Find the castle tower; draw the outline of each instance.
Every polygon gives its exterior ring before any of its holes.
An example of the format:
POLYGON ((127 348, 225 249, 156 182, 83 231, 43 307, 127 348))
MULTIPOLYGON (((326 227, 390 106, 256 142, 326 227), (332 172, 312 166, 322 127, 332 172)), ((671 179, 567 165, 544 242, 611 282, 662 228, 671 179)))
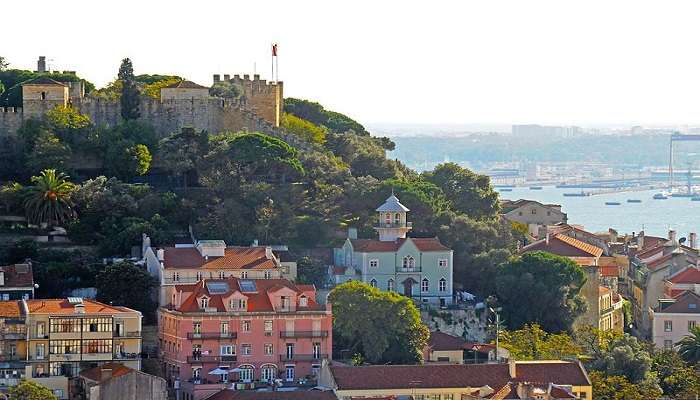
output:
MULTIPOLYGON (((265 80, 261 80, 259 74, 254 74, 252 81, 247 74, 242 77, 239 75, 235 75, 230 80, 228 75, 224 75, 224 80, 236 85, 241 89, 243 97, 245 98, 250 108, 259 116, 274 126, 279 127, 281 122, 281 118, 283 113, 283 82, 268 82, 265 80)), ((214 75, 214 83, 220 82, 220 75, 214 75)))
POLYGON ((390 197, 386 199, 385 203, 375 210, 378 212, 378 223, 375 229, 378 232, 380 241, 395 241, 400 238, 406 238, 407 231, 411 230, 411 223, 407 221, 407 213, 409 209, 400 203, 399 199, 392 193, 390 197))
POLYGON ((57 106, 67 106, 69 99, 69 86, 65 84, 46 77, 40 77, 22 84, 23 108, 23 113, 26 118, 40 118, 48 111, 57 106))

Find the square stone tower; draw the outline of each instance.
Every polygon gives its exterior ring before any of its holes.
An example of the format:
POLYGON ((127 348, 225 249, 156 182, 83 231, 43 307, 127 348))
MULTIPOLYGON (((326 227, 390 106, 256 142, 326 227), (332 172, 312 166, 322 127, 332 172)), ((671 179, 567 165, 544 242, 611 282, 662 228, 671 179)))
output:
MULTIPOLYGON (((242 90, 242 94, 249 108, 257 115, 276 127, 280 126, 283 109, 283 84, 281 81, 273 82, 268 82, 265 80, 261 80, 259 74, 254 74, 252 81, 249 75, 245 74, 241 79, 241 75, 234 75, 232 79, 228 79, 230 75, 224 75, 224 80, 232 83, 236 85, 242 90)), ((220 74, 214 75, 214 83, 220 82, 220 74)))
POLYGON ((69 85, 44 77, 40 77, 22 84, 23 106, 23 113, 25 118, 40 118, 48 111, 57 106, 67 106, 69 99, 69 85))

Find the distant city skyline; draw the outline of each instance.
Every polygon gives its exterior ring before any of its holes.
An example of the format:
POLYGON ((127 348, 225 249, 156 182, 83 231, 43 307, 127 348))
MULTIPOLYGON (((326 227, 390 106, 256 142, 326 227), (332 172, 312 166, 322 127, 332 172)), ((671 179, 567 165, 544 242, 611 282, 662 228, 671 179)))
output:
POLYGON ((252 3, 149 1, 93 2, 80 0, 34 4, 13 1, 3 5, 5 32, 9 33, 2 42, 2 55, 16 68, 34 69, 38 55, 46 55, 53 69, 74 70, 100 87, 114 79, 122 57, 132 58, 136 73, 176 74, 209 86, 213 73, 252 74, 254 69, 265 79, 270 79, 270 45, 279 42, 280 79, 285 81, 285 95, 318 101, 326 107, 347 114, 365 124, 390 123, 457 124, 628 125, 695 125, 700 123, 696 95, 700 90, 700 57, 694 50, 698 30, 695 18, 700 8, 697 2, 608 1, 564 2, 552 0, 439 3, 402 2, 400 7, 388 2, 303 2, 263 1, 252 3))

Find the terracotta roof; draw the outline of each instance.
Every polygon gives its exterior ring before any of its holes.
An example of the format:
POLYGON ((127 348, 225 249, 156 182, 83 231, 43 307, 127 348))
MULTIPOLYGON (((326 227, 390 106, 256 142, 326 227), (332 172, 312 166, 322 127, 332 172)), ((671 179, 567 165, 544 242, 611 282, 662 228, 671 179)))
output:
POLYGON ((28 288, 33 288, 34 283, 33 276, 32 265, 28 262, 23 264, 18 264, 8 265, 0 267, 0 271, 4 272, 4 285, 0 286, 0 289, 5 288, 15 288, 19 287, 28 288))
POLYGON ((350 239, 354 250, 358 252, 397 252, 405 242, 410 240, 421 252, 444 251, 450 251, 450 249, 442 244, 440 242, 438 238, 408 238, 404 239, 399 239, 396 241, 382 241, 370 239, 350 239))
POLYGON ((674 255, 673 253, 669 253, 656 259, 652 261, 648 262, 645 263, 648 268, 653 270, 659 267, 665 266, 666 263, 672 259, 674 255))
POLYGON ((601 277, 618 277, 619 275, 620 270, 619 266, 616 265, 612 266, 606 265, 604 266, 600 266, 599 268, 599 272, 601 277))
POLYGON ((21 313, 20 304, 19 306, 19 301, 0 301, 0 317, 7 318, 15 318, 20 317, 21 313))
POLYGON ((277 391, 273 392, 230 390, 232 389, 224 389, 202 400, 338 400, 333 391, 322 391, 318 390, 308 391, 277 391))
POLYGON ((206 87, 201 85, 200 85, 188 80, 182 80, 178 82, 165 87, 165 88, 182 89, 210 89, 206 87))
POLYGON ((677 297, 676 296, 675 302, 665 307, 663 310, 657 307, 656 313, 675 313, 696 314, 700 314, 700 295, 697 294, 691 291, 686 291, 677 297))
POLYGON ((437 351, 441 351, 462 350, 468 347, 468 343, 463 338, 450 335, 443 332, 436 331, 431 333, 428 343, 428 347, 432 350, 437 351))
POLYGON ((565 389, 560 387, 554 386, 552 386, 550 391, 550 395, 554 399, 558 400, 563 399, 576 399, 576 397, 572 393, 565 389))
POLYGON ((488 385, 493 388, 502 387, 509 382, 516 380, 520 381, 553 383, 561 385, 589 386, 590 382, 579 363, 573 362, 556 361, 558 362, 516 362, 516 378, 510 377, 508 364, 486 364, 452 365, 435 364, 425 365, 387 365, 352 367, 331 365, 331 370, 339 390, 357 390, 394 389, 414 387, 427 388, 461 388, 472 387, 476 388, 488 385), (414 382, 421 382, 420 386, 415 386, 414 382))
POLYGON ((93 381, 98 382, 103 382, 109 379, 127 374, 135 371, 134 369, 127 367, 120 363, 106 363, 101 366, 95 367, 84 371, 80 373, 80 376, 93 381), (111 369, 111 374, 107 379, 103 379, 102 371, 111 369))
POLYGON ((553 254, 570 257, 600 257, 604 251, 600 248, 589 244, 563 234, 557 234, 550 236, 548 244, 546 239, 542 239, 523 248, 521 252, 536 251, 545 251, 553 254))
POLYGON ((38 77, 22 83, 21 85, 46 85, 57 86, 55 85, 62 86, 68 86, 67 84, 60 82, 50 78, 43 76, 45 77, 38 77))
MULTIPOLYGON (((75 306, 66 299, 35 299, 26 301, 29 309, 29 313, 56 314, 75 314, 75 306)), ((117 307, 108 305, 89 299, 83 299, 86 314, 106 314, 130 312, 137 313, 139 312, 123 307, 117 307)))
POLYGON ((599 286, 599 296, 605 295, 611 293, 612 291, 611 289, 604 286, 599 286))
POLYGON ((267 258, 267 252, 265 247, 226 247, 223 257, 210 257, 206 260, 195 247, 168 247, 164 249, 164 268, 183 269, 197 268, 208 269, 271 269, 278 268, 277 261, 273 258, 271 259, 267 258))
MULTIPOLYGON (((176 285, 174 290, 183 292, 182 304, 175 309, 181 312, 201 312, 198 300, 203 294, 209 298, 209 308, 215 308, 219 312, 227 312, 225 300, 237 291, 247 297, 247 312, 270 312, 274 311, 268 294, 286 288, 300 295, 309 291, 308 287, 303 290, 287 279, 264 279, 252 280, 230 277, 224 280, 216 279, 205 279, 194 285, 176 285), (256 292, 245 291, 241 289, 240 281, 254 282, 256 292), (224 288, 229 288, 224 292, 210 293, 211 283, 224 288)), ((325 310, 325 307, 316 303, 315 296, 308 296, 308 307, 297 307, 297 311, 312 311, 325 310)))
POLYGON ((700 269, 693 266, 689 266, 689 267, 674 275, 668 280, 675 284, 700 284, 700 269))

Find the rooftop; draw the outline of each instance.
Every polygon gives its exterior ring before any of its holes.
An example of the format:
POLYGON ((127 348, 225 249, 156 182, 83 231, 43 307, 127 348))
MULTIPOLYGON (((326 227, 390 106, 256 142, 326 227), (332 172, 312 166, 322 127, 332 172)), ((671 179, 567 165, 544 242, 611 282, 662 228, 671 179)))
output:
POLYGON ((350 239, 354 250, 358 252, 396 252, 408 241, 412 242, 421 252, 446 251, 450 251, 450 249, 442 244, 438 238, 400 238, 395 241, 382 241, 371 239, 350 239))
POLYGON ((0 318, 16 318, 20 317, 21 313, 20 304, 19 306, 19 301, 0 301, 0 318))
POLYGON ((549 239, 543 239, 526 246, 522 250, 522 252, 537 251, 545 251, 554 254, 570 257, 592 257, 599 258, 603 253, 603 249, 563 234, 550 235, 549 239))
MULTIPOLYGON (((28 306, 29 313, 46 314, 75 314, 75 304, 73 304, 67 299, 35 299, 26 301, 28 306)), ((139 312, 125 307, 108 305, 89 299, 83 299, 82 303, 84 307, 85 314, 104 314, 127 313, 139 313, 139 312)))
POLYGON ((39 85, 64 86, 69 86, 64 83, 55 80, 44 76, 36 78, 35 78, 28 81, 22 83, 22 85, 39 85))
POLYGON ((4 284, 0 286, 0 287, 11 288, 16 288, 20 287, 27 288, 33 288, 34 283, 33 276, 32 265, 29 263, 24 263, 22 264, 17 264, 2 266, 0 267, 0 271, 3 272, 4 278, 4 284))
POLYGON ((700 270, 694 266, 690 266, 685 269, 672 276, 669 281, 675 284, 700 284, 700 270))
POLYGON ((673 313, 696 314, 700 314, 700 308, 698 308, 700 304, 700 296, 691 291, 686 291, 679 295, 672 304, 665 306, 662 310, 659 306, 655 312, 657 313, 673 313))
POLYGON ((431 332, 431 334, 428 342, 428 346, 431 350, 436 351, 441 351, 462 350, 468 347, 470 345, 463 338, 450 335, 446 333, 437 331, 438 332, 431 332))
MULTIPOLYGON (((226 247, 223 257, 205 257, 194 247, 168 247, 164 248, 164 268, 169 269, 189 269, 193 268, 212 269, 274 269, 278 267, 278 261, 273 257, 268 259, 268 252, 266 247, 259 246, 257 247, 226 247)), ((216 247, 220 244, 201 241, 197 243, 203 247, 216 247)))
POLYGON ((582 366, 578 362, 555 361, 535 361, 533 362, 516 362, 515 369, 515 377, 510 376, 508 364, 488 364, 454 365, 433 364, 429 365, 385 365, 352 367, 331 365, 331 370, 339 390, 357 390, 394 389, 414 387, 425 388, 462 388, 471 387, 476 388, 487 385, 493 388, 501 388, 509 382, 518 381, 527 382, 550 383, 561 385, 588 386, 591 384, 582 366))
POLYGON ((105 363, 105 364, 86 370, 80 373, 80 376, 93 381, 98 382, 103 382, 109 379, 127 374, 135 371, 134 369, 127 367, 120 363, 105 363), (108 375, 103 373, 103 371, 108 371, 108 370, 112 372, 108 375))
POLYGON ((210 89, 206 87, 193 82, 188 80, 182 80, 178 82, 165 87, 165 88, 176 89, 210 89))
POLYGON ((333 391, 321 391, 317 390, 311 391, 304 391, 300 390, 294 391, 269 391, 265 392, 261 391, 247 391, 224 389, 204 399, 205 400, 338 400, 333 391))
POLYGON ((386 199, 385 203, 376 209, 376 211, 381 212, 406 212, 411 211, 407 207, 400 203, 399 199, 392 193, 392 195, 386 199))

